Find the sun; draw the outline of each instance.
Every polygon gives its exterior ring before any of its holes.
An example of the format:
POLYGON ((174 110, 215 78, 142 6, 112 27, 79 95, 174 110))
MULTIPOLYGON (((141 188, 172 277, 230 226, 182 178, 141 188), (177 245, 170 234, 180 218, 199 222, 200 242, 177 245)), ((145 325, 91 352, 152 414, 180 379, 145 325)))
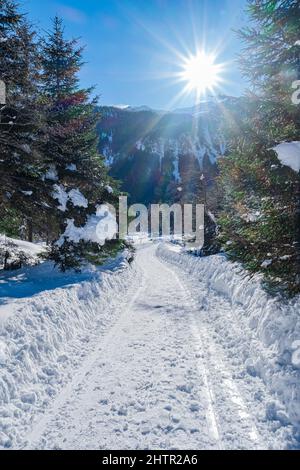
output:
POLYGON ((197 54, 190 56, 183 61, 182 68, 180 75, 181 80, 186 81, 186 91, 196 91, 197 95, 203 94, 207 91, 213 91, 214 88, 217 87, 222 80, 221 77, 222 65, 215 63, 216 58, 214 55, 203 52, 198 52, 197 54))

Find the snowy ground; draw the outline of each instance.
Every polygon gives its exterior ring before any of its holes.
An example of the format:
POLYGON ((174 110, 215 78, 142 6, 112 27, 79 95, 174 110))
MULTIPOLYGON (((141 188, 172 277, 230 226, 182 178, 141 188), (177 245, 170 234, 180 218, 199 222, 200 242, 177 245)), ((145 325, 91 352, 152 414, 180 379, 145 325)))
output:
MULTIPOLYGON (((241 295, 230 290, 238 274, 226 270, 231 264, 224 260, 223 285, 217 280, 223 260, 217 256, 203 260, 178 253, 176 245, 140 244, 135 261, 130 268, 123 259, 118 266, 75 279, 54 276, 53 285, 48 291, 38 290, 33 297, 14 299, 6 297, 0 310, 0 365, 2 372, 0 387, 1 408, 0 443, 3 447, 51 449, 235 449, 280 448, 295 447, 294 431, 297 424, 297 369, 282 364, 283 371, 274 365, 274 339, 268 345, 260 338, 259 321, 251 326, 241 295), (283 381, 287 379, 292 403, 287 403, 288 392, 283 391, 283 381), (208 275, 210 262, 216 276, 208 275)), ((258 296, 255 307, 271 306, 263 303, 264 294, 248 280, 241 281, 246 302, 252 285, 252 295, 258 296)))
POLYGON ((45 250, 44 246, 40 244, 36 244, 13 238, 8 237, 4 235, 0 234, 0 269, 4 268, 3 267, 4 261, 4 257, 5 253, 9 253, 8 265, 21 259, 22 259, 22 265, 26 265, 28 266, 37 264, 41 261, 39 257, 45 250))

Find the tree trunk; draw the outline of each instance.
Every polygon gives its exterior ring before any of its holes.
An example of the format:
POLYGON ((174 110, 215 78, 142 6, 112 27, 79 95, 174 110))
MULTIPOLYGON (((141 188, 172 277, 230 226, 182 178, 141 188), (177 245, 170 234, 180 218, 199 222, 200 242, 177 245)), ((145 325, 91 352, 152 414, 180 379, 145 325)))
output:
POLYGON ((4 270, 7 270, 8 268, 8 259, 10 255, 8 250, 7 252, 6 250, 4 257, 4 270))
POLYGON ((33 240, 33 227, 32 222, 33 221, 29 220, 27 222, 27 237, 29 242, 32 242, 33 240))

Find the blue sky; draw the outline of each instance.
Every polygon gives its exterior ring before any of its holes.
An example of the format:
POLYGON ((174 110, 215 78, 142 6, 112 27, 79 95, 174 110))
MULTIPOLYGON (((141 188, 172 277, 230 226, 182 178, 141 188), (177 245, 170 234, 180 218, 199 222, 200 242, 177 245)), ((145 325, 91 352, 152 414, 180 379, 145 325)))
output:
POLYGON ((51 24, 50 20, 55 14, 59 14, 65 20, 66 34, 71 37, 80 37, 82 42, 86 44, 85 55, 86 64, 81 73, 82 86, 96 85, 97 92, 100 96, 100 104, 129 104, 134 106, 143 105, 164 109, 192 105, 195 99, 193 93, 177 99, 184 85, 175 81, 174 74, 179 71, 182 62, 181 57, 194 52, 197 47, 204 48, 208 51, 218 51, 217 63, 227 63, 223 74, 224 82, 219 92, 235 95, 242 94, 245 84, 241 79, 235 59, 241 45, 232 29, 236 29, 245 23, 246 16, 244 10, 246 0, 75 0, 23 0, 23 9, 27 11, 32 22, 43 30, 48 30, 51 24))

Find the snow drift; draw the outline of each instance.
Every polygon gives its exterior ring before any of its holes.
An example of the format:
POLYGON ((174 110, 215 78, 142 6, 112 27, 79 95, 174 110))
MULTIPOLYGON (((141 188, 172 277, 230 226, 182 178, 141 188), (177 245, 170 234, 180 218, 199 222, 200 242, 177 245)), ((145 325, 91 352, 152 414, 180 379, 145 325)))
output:
POLYGON ((15 271, 2 276, 0 286, 0 368, 1 372, 0 383, 0 448, 18 447, 22 446, 22 439, 33 420, 39 413, 43 412, 52 399, 70 379, 72 373, 93 347, 93 341, 97 341, 118 315, 118 308, 130 293, 128 286, 134 284, 132 280, 136 274, 135 267, 128 267, 127 258, 128 254, 124 252, 116 260, 106 264, 105 268, 84 271, 80 274, 71 272, 64 274, 53 268, 52 263, 44 263, 38 266, 15 271))
POLYGON ((222 255, 213 255, 202 259, 182 252, 180 246, 163 244, 159 246, 158 253, 164 260, 181 267, 199 290, 198 294, 194 288, 195 295, 201 297, 200 281, 205 283, 208 287, 229 299, 233 306, 237 307, 239 315, 235 315, 231 318, 209 319, 215 322, 218 334, 225 340, 231 336, 234 327, 234 340, 239 347, 241 353, 245 359, 245 370, 252 375, 259 376, 278 399, 278 403, 272 403, 267 411, 269 419, 276 419, 284 425, 288 422, 293 424, 298 435, 300 431, 300 297, 284 303, 278 299, 269 296, 262 288, 259 276, 250 278, 239 264, 230 262, 222 255), (284 405, 288 415, 287 417, 281 409, 280 403, 284 405))
POLYGON ((4 260, 7 256, 7 265, 12 269, 14 265, 18 265, 22 266, 39 264, 40 261, 39 256, 45 251, 45 247, 43 245, 35 244, 21 240, 13 238, 0 234, 0 269, 3 269, 4 264, 4 260))

